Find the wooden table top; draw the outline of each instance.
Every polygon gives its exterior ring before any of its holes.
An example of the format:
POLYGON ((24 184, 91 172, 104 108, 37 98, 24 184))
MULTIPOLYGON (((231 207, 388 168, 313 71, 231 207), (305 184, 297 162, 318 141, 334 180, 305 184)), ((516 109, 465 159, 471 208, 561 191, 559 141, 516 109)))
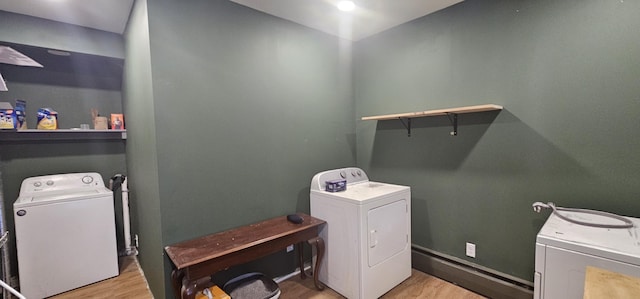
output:
POLYGON ((594 267, 588 266, 586 271, 585 278, 584 298, 640 298, 640 277, 634 277, 594 267))
POLYGON ((174 244, 165 247, 168 256, 175 265, 177 269, 181 269, 231 253, 270 241, 291 234, 313 228, 325 223, 325 221, 315 218, 303 213, 296 213, 304 219, 303 223, 297 224, 289 222, 286 216, 282 216, 229 230, 204 236, 174 244))

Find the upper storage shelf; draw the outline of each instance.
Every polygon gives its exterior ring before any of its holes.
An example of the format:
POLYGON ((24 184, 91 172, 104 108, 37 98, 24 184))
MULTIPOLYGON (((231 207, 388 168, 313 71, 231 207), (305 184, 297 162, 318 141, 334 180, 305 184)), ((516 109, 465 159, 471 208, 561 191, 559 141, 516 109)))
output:
POLYGON ((66 86, 85 88, 92 88, 121 91, 122 87, 122 81, 124 65, 124 59, 69 51, 62 51, 34 46, 12 43, 0 40, 0 46, 7 46, 31 58, 45 67, 29 67, 0 63, 0 72, 9 86, 17 82, 43 85, 66 86))
POLYGON ((72 140, 76 141, 89 140, 126 140, 127 137, 126 130, 73 130, 69 129, 49 130, 40 130, 30 129, 28 130, 0 130, 0 141, 41 141, 64 140, 72 140))
POLYGON ((458 107, 443 109, 430 110, 404 113, 361 117, 362 120, 381 120, 400 119, 398 120, 408 119, 407 124, 403 123, 408 130, 408 134, 410 137, 411 129, 411 118, 434 116, 442 116, 444 115, 448 116, 454 128, 451 134, 453 136, 457 135, 457 114, 472 113, 502 110, 503 106, 492 104, 484 104, 481 105, 458 107))

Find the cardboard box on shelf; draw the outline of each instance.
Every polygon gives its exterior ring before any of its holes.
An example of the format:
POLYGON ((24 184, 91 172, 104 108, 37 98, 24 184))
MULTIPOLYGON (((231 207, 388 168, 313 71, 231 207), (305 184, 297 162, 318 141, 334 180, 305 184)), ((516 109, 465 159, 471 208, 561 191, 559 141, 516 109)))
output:
POLYGON ((108 128, 109 121, 107 117, 101 116, 98 114, 98 110, 94 108, 92 109, 91 110, 91 114, 93 121, 95 130, 107 130, 108 128))
POLYGON ((98 116, 94 118, 94 129, 97 130, 107 130, 108 128, 108 120, 106 117, 100 116, 98 116))

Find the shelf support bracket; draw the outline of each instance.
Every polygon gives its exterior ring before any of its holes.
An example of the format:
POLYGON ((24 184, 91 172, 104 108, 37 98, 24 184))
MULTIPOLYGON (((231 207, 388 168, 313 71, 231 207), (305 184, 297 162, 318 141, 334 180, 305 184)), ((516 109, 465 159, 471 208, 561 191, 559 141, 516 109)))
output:
POLYGON ((407 130, 408 134, 408 137, 412 136, 411 135, 411 118, 407 118, 407 123, 404 122, 402 118, 398 118, 403 125, 407 130))
POLYGON ((451 132, 450 133, 451 136, 457 136, 458 118, 458 114, 454 113, 451 113, 447 112, 446 114, 450 121, 453 127, 453 131, 451 132))

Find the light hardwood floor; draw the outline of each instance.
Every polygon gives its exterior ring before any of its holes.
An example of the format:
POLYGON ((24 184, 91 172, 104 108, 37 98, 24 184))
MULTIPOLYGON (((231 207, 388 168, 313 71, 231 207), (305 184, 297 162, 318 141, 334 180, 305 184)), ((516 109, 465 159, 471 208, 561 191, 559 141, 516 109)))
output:
MULTIPOLYGON (((135 257, 123 257, 121 263, 119 276, 96 283, 51 297, 55 299, 88 298, 112 298, 153 299, 146 280, 135 257)), ((460 287, 435 277, 413 269, 411 277, 380 298, 387 299, 412 299, 433 298, 477 299, 486 298, 460 287)), ((315 290, 312 278, 302 279, 297 275, 279 284, 282 299, 344 299, 344 297, 329 288, 322 291, 315 290)), ((167 294, 167 298, 171 298, 172 294, 167 294)))
POLYGON ((57 295, 49 298, 60 299, 95 298, 97 299, 105 298, 123 298, 150 299, 154 297, 149 290, 147 282, 139 265, 137 258, 133 256, 130 256, 121 258, 120 263, 120 275, 115 277, 57 295))
MULTIPOLYGON (((434 299, 440 298, 455 299, 480 299, 484 297, 465 289, 435 277, 414 269, 412 269, 412 276, 381 297, 384 299, 423 299, 427 298, 434 299)), ((322 291, 316 290, 311 277, 303 280, 296 276, 280 283, 281 294, 280 298, 285 299, 297 299, 301 298, 318 299, 344 299, 345 297, 328 288, 322 291)))

